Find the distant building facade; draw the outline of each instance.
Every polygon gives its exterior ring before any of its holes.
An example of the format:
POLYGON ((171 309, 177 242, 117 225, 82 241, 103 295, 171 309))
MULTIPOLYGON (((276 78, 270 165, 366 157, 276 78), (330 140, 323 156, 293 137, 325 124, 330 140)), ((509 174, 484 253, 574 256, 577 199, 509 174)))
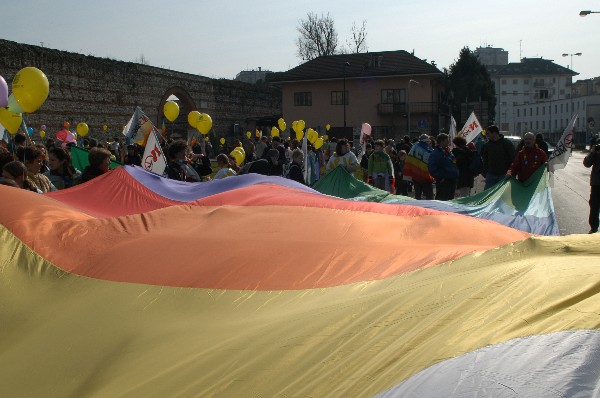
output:
POLYGON ((261 67, 258 67, 258 70, 242 71, 238 74, 234 80, 251 84, 264 83, 268 75, 274 73, 270 71, 263 71, 261 67))
POLYGON ((474 53, 482 64, 488 66, 495 65, 499 66, 508 64, 508 51, 501 48, 494 48, 489 46, 487 47, 477 47, 474 53))
POLYGON ((501 48, 481 47, 474 51, 481 63, 487 67, 495 87, 496 95, 496 123, 500 129, 520 136, 529 131, 542 133, 552 141, 556 141, 567 126, 570 119, 575 113, 580 114, 575 126, 579 143, 587 136, 600 130, 600 78, 583 80, 572 83, 572 78, 578 74, 570 69, 556 64, 551 60, 540 58, 524 58, 518 63, 508 63, 508 52, 501 48))
POLYGON ((438 68, 405 51, 384 51, 375 53, 345 54, 319 57, 298 66, 286 72, 276 73, 270 76, 267 81, 282 87, 282 112, 289 126, 293 120, 304 120, 306 125, 324 134, 326 124, 331 126, 329 136, 353 138, 359 135, 362 123, 370 123, 374 138, 398 138, 406 134, 417 136, 421 133, 431 133, 448 126, 448 106, 440 102, 446 87, 444 75, 438 68))

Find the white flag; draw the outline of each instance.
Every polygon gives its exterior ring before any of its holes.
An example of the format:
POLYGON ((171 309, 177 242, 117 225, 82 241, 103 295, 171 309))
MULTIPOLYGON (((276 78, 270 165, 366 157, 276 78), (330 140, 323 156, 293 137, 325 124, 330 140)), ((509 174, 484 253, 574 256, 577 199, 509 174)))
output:
POLYGON ((150 120, 139 107, 136 107, 135 111, 132 117, 124 128, 122 134, 131 140, 139 145, 144 145, 147 139, 150 137, 150 133, 153 131, 157 133, 160 131, 156 128, 150 120))
POLYGON ((143 168, 156 174, 161 175, 164 173, 167 163, 162 149, 159 142, 158 137, 155 131, 152 131, 148 137, 143 157, 142 158, 142 164, 143 168))
POLYGON ((454 148, 453 140, 456 136, 457 135, 456 122, 453 116, 451 115, 450 125, 449 132, 448 137, 449 135, 449 141, 451 148, 454 148))
POLYGON ((567 126, 555 148, 548 161, 548 169, 551 173, 558 169, 563 169, 566 165, 571 154, 572 145, 574 128, 576 122, 578 118, 578 114, 575 114, 572 118, 570 122, 567 126))
POLYGON ((477 118, 476 117, 473 111, 470 116, 461 131, 462 136, 466 138, 467 144, 474 140, 483 130, 477 118))
POLYGON ((303 173, 305 183, 308 179, 308 130, 307 130, 304 135, 302 143, 302 147, 301 150, 302 150, 304 154, 303 173))

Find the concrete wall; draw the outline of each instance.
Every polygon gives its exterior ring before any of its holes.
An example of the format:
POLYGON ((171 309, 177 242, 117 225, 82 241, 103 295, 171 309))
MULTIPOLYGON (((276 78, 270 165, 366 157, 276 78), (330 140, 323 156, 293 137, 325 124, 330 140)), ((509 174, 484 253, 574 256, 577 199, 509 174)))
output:
POLYGON ((244 132, 246 128, 253 130, 254 123, 246 120, 281 114, 281 93, 279 89, 262 85, 255 85, 223 79, 215 79, 128 62, 118 61, 0 40, 0 73, 10 86, 14 76, 22 67, 35 66, 47 75, 50 85, 49 97, 39 110, 34 113, 24 115, 25 122, 37 131, 41 125, 46 124, 49 136, 62 128, 64 122, 68 121, 73 126, 80 122, 86 122, 90 128, 90 136, 120 133, 123 125, 127 123, 137 105, 160 127, 163 118, 162 105, 173 92, 182 100, 183 108, 175 125, 186 129, 187 115, 192 109, 211 115, 213 122, 213 130, 216 135, 231 135, 234 122, 240 122, 244 132), (106 124, 110 128, 103 134, 101 127, 106 124))

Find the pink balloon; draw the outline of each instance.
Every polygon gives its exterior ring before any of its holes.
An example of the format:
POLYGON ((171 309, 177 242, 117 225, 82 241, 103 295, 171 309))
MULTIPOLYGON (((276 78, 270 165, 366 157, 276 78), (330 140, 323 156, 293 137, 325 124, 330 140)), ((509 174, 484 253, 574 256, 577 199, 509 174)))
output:
POLYGON ((8 107, 8 86, 5 80, 1 75, 0 77, 0 107, 4 107, 4 108, 8 107))
POLYGON ((370 124, 366 123, 363 123, 362 126, 362 133, 363 131, 365 135, 369 135, 370 136, 372 132, 372 128, 370 124))

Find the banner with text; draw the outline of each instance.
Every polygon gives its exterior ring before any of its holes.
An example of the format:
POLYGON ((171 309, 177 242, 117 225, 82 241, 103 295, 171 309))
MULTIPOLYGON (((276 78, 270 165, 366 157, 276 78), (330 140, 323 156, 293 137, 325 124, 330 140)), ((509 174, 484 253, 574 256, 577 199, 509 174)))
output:
POLYGON ((462 136, 467 140, 467 144, 475 139, 483 130, 474 112, 472 112, 464 126, 461 131, 462 136))

